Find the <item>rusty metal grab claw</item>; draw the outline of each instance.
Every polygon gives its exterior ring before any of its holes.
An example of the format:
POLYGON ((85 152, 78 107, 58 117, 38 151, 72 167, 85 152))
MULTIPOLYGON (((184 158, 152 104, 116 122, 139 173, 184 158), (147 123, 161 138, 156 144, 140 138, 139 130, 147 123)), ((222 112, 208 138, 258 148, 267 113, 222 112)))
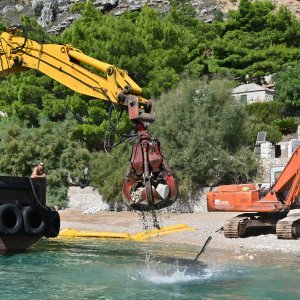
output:
POLYGON ((123 185, 123 201, 134 210, 143 211, 151 211, 167 207, 175 202, 178 194, 178 189, 176 181, 160 150, 160 144, 158 140, 150 137, 147 131, 142 123, 137 123, 138 135, 139 138, 132 148, 131 161, 126 172, 123 185))

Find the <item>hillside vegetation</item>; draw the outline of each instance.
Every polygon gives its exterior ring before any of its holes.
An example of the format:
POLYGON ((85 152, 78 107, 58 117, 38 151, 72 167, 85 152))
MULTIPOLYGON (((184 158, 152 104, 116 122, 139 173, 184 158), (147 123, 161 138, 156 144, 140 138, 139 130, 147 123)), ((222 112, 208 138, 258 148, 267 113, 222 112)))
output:
MULTIPOLYGON (((281 140, 283 134, 294 132, 299 124, 296 117, 300 102, 297 81, 300 75, 299 63, 300 23, 285 6, 277 10, 270 1, 256 1, 242 0, 238 10, 230 12, 227 21, 219 20, 209 25, 195 18, 193 8, 184 1, 174 1, 170 13, 162 14, 146 6, 141 12, 123 14, 118 18, 98 12, 90 2, 74 4, 73 11, 80 10, 84 16, 77 20, 60 36, 55 38, 60 42, 72 44, 88 55, 126 70, 143 89, 145 97, 156 99, 157 122, 149 129, 153 135, 161 139, 163 152, 178 177, 182 197, 195 193, 202 186, 255 180, 258 165, 253 154, 253 147, 258 130, 267 130, 269 140, 275 143, 281 140), (232 100, 231 89, 249 77, 255 82, 260 82, 262 76, 277 73, 276 81, 277 99, 271 103, 244 106, 232 100)), ((7 113, 8 117, 0 119, 0 146, 2 150, 0 161, 0 174, 29 175, 35 163, 43 158, 47 170, 49 186, 48 197, 53 206, 65 207, 67 199, 67 187, 71 184, 77 185, 87 176, 91 176, 93 186, 97 187, 107 201, 119 201, 123 175, 127 166, 130 149, 122 146, 112 150, 109 157, 103 150, 109 127, 118 114, 118 127, 120 134, 132 129, 131 125, 119 108, 111 109, 108 103, 77 94, 36 71, 7 76, 0 84, 0 110, 7 113), (83 174, 87 166, 90 174, 83 174)), ((37 32, 42 30, 34 20, 23 15, 22 23, 31 28, 31 38, 38 36, 37 32)), ((111 142, 117 142, 120 135, 115 135, 111 142)), ((0 27, 4 30, 5 24, 2 20, 0 27)))

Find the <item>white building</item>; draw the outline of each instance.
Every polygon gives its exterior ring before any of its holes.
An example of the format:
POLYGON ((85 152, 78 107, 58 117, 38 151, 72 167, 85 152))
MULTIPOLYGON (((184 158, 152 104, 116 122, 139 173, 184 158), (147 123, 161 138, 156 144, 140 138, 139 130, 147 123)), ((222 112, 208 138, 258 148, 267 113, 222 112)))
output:
POLYGON ((252 83, 248 84, 244 84, 237 87, 233 89, 232 95, 236 98, 236 100, 243 102, 241 103, 250 104, 260 102, 268 102, 273 101, 274 93, 274 91, 268 88, 259 85, 257 84, 252 83))

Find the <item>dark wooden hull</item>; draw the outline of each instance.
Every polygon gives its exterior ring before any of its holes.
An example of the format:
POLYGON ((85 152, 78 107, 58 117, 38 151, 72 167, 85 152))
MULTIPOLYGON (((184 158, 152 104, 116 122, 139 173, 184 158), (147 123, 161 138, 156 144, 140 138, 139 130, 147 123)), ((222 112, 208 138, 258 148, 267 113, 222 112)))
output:
POLYGON ((0 176, 0 253, 20 251, 25 249, 31 246, 44 236, 47 237, 57 237, 60 227, 60 218, 58 213, 46 206, 46 182, 45 178, 40 178, 32 179, 28 177, 0 176))
POLYGON ((6 235, 0 235, 0 253, 5 253, 10 252, 21 251, 31 246, 39 240, 41 239, 41 236, 29 236, 24 233, 19 233, 17 234, 12 236, 6 235))

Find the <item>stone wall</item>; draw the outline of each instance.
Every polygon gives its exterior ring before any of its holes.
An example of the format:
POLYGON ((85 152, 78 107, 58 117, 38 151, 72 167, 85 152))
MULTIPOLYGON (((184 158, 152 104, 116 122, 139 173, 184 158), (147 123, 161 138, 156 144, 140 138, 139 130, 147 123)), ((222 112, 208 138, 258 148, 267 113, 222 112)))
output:
POLYGON ((96 213, 101 210, 107 210, 108 208, 108 204, 103 201, 102 197, 98 192, 97 190, 89 186, 84 188, 83 189, 79 187, 69 187, 68 194, 69 202, 68 204, 68 208, 78 208, 82 210, 82 213, 96 213))
MULTIPOLYGON (((76 187, 69 187, 68 194, 69 201, 68 208, 74 208, 81 209, 82 213, 87 214, 93 214, 98 212, 104 210, 116 211, 127 210, 126 206, 120 203, 112 204, 114 203, 108 204, 104 202, 102 197, 97 190, 93 188, 89 186, 84 188, 76 187)), ((188 201, 182 201, 178 200, 171 206, 165 209, 165 211, 170 212, 192 213, 193 212, 202 212, 207 211, 206 204, 206 193, 210 188, 205 188, 200 190, 198 195, 195 199, 191 199, 188 201)))
MULTIPOLYGON (((275 147, 272 143, 268 142, 264 142, 260 144, 260 153, 261 171, 258 180, 262 183, 270 183, 270 179, 271 169, 274 167, 285 166, 293 154, 296 149, 300 146, 300 142, 299 138, 293 138, 288 141, 278 143, 277 146, 281 146, 280 147, 281 156, 275 157, 275 147)), ((300 131, 298 128, 298 132, 300 131)))
POLYGON ((265 185, 266 186, 268 186, 270 183, 271 170, 273 167, 284 166, 287 164, 288 160, 288 158, 286 157, 280 158, 282 157, 278 158, 267 158, 261 159, 261 171, 258 179, 258 183, 261 183, 265 185))

